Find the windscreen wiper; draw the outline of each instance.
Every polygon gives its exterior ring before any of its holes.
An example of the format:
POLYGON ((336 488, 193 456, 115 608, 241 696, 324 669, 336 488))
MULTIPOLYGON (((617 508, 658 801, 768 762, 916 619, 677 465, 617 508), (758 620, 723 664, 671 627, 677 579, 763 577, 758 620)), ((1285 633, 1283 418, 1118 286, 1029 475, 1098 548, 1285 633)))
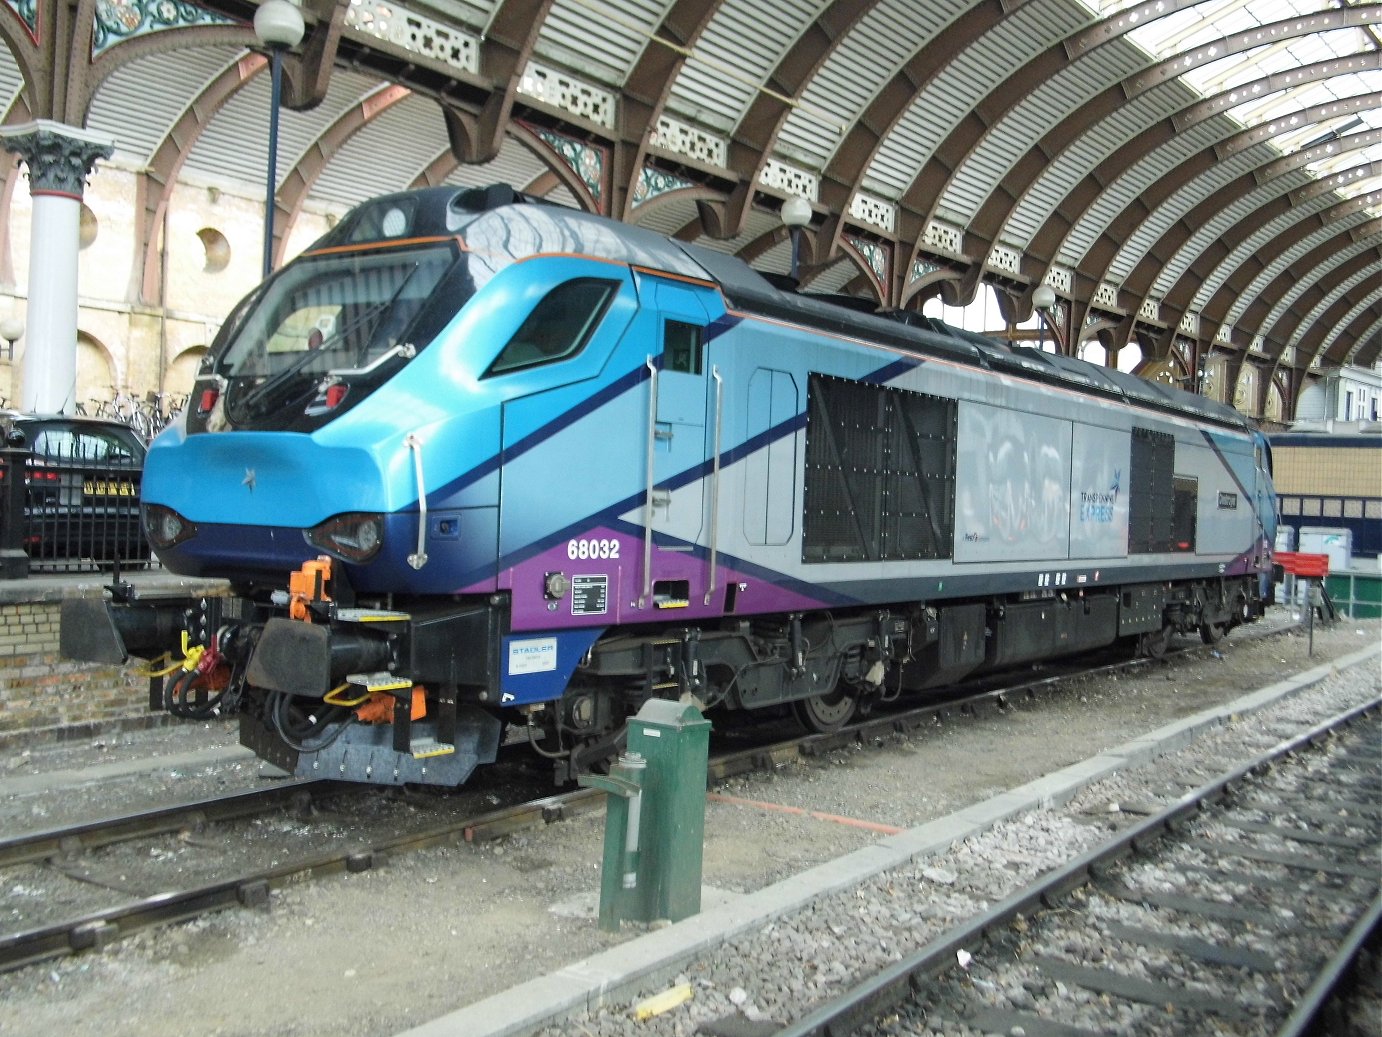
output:
POLYGON ((378 317, 392 308, 419 267, 420 263, 414 262, 411 269, 388 299, 364 311, 354 320, 338 329, 315 349, 309 349, 282 370, 248 392, 235 408, 243 415, 253 416, 254 408, 287 382, 313 359, 326 355, 332 346, 360 327, 368 320, 378 317))

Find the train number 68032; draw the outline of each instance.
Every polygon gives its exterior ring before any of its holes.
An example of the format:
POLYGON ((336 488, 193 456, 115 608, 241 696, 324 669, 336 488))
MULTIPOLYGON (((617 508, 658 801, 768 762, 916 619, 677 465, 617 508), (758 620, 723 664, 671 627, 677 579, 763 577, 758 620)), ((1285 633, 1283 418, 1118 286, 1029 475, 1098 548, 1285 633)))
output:
POLYGON ((620 542, 616 539, 584 538, 575 538, 568 541, 567 550, 568 558, 575 560, 598 559, 619 559, 620 542))

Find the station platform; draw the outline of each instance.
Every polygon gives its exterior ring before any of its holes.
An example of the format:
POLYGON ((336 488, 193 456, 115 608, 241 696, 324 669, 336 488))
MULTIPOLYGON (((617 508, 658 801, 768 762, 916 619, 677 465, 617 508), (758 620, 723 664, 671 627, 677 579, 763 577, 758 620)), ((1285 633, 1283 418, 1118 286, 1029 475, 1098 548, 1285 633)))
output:
POLYGON ((1370 646, 1151 730, 1105 750, 926 823, 896 831, 858 849, 748 894, 736 895, 710 890, 701 914, 643 934, 620 945, 401 1033, 398 1037, 523 1037, 581 1014, 644 996, 674 983, 698 957, 771 924, 775 919, 806 909, 813 901, 857 886, 886 872, 938 854, 1013 817, 1066 804, 1087 785, 1182 748, 1206 731, 1288 699, 1351 667, 1369 665, 1375 673, 1382 646, 1370 646))

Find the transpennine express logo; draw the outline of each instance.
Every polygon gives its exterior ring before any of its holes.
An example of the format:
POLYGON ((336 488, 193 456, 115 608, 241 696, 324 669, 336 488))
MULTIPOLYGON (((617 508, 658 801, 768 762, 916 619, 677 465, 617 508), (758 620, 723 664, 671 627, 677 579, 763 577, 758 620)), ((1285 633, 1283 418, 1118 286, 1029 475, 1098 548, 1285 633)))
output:
POLYGON ((1096 523, 1112 523, 1114 509, 1120 490, 1121 470, 1115 470, 1112 484, 1107 491, 1080 491, 1080 521, 1096 523))

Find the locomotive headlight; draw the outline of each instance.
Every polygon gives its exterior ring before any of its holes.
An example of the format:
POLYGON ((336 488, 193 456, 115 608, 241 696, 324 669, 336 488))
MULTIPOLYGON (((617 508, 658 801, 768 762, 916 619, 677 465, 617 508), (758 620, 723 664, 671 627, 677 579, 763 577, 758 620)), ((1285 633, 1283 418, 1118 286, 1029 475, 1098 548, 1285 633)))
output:
POLYGON ((161 505, 147 504, 143 508, 143 518, 146 534, 152 546, 156 549, 164 549, 191 538, 197 531, 195 525, 171 509, 161 505))
POLYGON ((318 548, 331 552, 351 562, 367 562, 379 552, 383 537, 383 516, 370 513, 346 513, 331 518, 311 529, 303 531, 308 542, 318 548))

